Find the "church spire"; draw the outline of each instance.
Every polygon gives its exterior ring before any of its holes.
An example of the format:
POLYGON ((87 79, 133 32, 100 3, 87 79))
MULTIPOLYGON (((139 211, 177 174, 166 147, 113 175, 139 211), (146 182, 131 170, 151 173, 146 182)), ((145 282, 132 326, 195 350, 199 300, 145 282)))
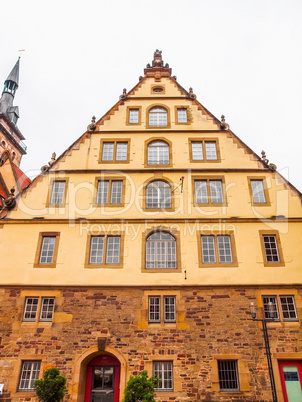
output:
POLYGON ((12 95, 14 97, 16 91, 18 87, 19 81, 19 71, 20 57, 19 57, 15 65, 7 78, 4 83, 4 88, 2 94, 3 96, 3 93, 8 93, 12 95))
POLYGON ((16 124, 19 114, 18 107, 14 107, 13 104, 14 97, 19 85, 19 74, 20 56, 17 61, 4 83, 4 87, 0 101, 0 114, 8 114, 12 123, 16 124))

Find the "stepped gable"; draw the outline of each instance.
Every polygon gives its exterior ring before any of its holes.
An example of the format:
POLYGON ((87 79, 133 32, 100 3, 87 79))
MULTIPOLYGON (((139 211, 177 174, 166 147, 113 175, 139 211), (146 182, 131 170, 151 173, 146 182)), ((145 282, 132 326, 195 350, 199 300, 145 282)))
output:
MULTIPOLYGON (((144 77, 140 77, 138 83, 128 92, 124 89, 123 93, 120 98, 101 118, 89 125, 87 131, 84 133, 57 158, 49 170, 50 171, 59 170, 59 166, 60 162, 64 162, 67 156, 71 156, 74 150, 79 150, 82 143, 92 135, 100 132, 100 127, 114 116, 126 102, 137 97, 139 98, 139 93, 143 86, 147 83, 150 78, 156 82, 163 80, 168 80, 178 90, 180 95, 191 102, 207 119, 212 120, 221 134, 225 134, 227 138, 231 139, 236 146, 249 156, 250 160, 257 161, 259 170, 270 170, 274 171, 274 175, 279 177, 284 186, 292 190, 294 194, 302 197, 301 192, 297 189, 286 179, 279 173, 273 170, 267 162, 256 153, 230 129, 229 125, 220 120, 215 116, 197 100, 192 88, 188 91, 181 86, 177 81, 175 76, 172 76, 172 70, 169 65, 162 60, 162 51, 156 50, 151 64, 148 63, 144 71, 144 77)), ((46 173, 41 173, 32 183, 30 188, 39 176, 43 177, 46 173)), ((25 188, 30 183, 26 182, 25 188)))

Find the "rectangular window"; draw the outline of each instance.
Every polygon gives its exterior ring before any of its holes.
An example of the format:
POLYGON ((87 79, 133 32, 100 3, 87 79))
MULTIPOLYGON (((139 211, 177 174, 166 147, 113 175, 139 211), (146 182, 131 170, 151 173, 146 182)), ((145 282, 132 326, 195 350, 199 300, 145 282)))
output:
POLYGON ((105 236, 93 236, 92 235, 91 240, 90 261, 89 259, 90 264, 102 264, 103 262, 103 258, 104 242, 105 236))
POLYGON ((267 296, 262 296, 263 306, 265 318, 269 319, 280 320, 280 316, 279 311, 281 311, 281 316, 284 321, 294 321, 298 320, 297 312, 296 310, 294 296, 290 295, 265 295, 267 296), (270 316, 270 310, 273 314, 273 317, 270 316))
POLYGON ((127 162, 129 161, 129 157, 128 153, 129 149, 129 143, 128 139, 127 141, 111 140, 113 141, 102 141, 101 144, 101 155, 100 162, 107 162, 111 163, 118 162, 127 162))
POLYGON ((220 391, 230 391, 230 392, 239 390, 238 366, 237 360, 218 360, 218 371, 219 379, 220 391))
POLYGON ((64 201, 65 189, 65 181, 53 181, 53 184, 51 197, 50 204, 53 205, 62 205, 64 201))
POLYGON ((272 319, 279 320, 279 315, 277 301, 277 297, 275 296, 263 296, 262 298, 265 318, 270 319, 270 317, 272 319), (271 317, 271 311, 273 316, 271 317))
POLYGON ((187 109, 185 108, 178 108, 177 111, 177 122, 180 123, 186 123, 188 122, 187 113, 187 109))
POLYGON ((167 322, 176 322, 176 300, 175 296, 164 296, 164 321, 167 322))
POLYGON ((262 237, 263 241, 266 259, 267 264, 268 263, 279 263, 280 261, 277 244, 276 235, 263 235, 262 237))
POLYGON ((39 262, 41 264, 52 264, 53 262, 54 252, 55 248, 56 238, 55 236, 43 236, 41 250, 39 262))
POLYGON ((23 318, 23 321, 36 321, 38 316, 38 310, 40 311, 39 320, 42 321, 52 321, 54 312, 55 302, 55 297, 43 297, 40 304, 40 297, 27 297, 25 303, 23 318))
POLYGON ((119 265, 121 258, 120 254, 121 254, 121 236, 102 235, 100 236, 90 236, 90 249, 89 254, 88 265, 95 265, 99 266, 106 265, 119 265))
POLYGON ((106 264, 119 264, 120 256, 120 237, 118 236, 108 236, 107 239, 107 249, 106 260, 106 264))
POLYGON ((199 142, 193 142, 191 143, 192 149, 192 159, 197 161, 205 159, 203 157, 203 144, 200 140, 199 142))
POLYGON ((266 203, 265 193, 264 191, 263 180, 251 180, 251 185, 253 200, 254 203, 263 204, 261 203, 266 203))
POLYGON ((160 297, 158 296, 149 296, 149 322, 160 322, 161 319, 160 314, 160 297))
POLYGON ((202 244, 202 259, 203 263, 216 263, 218 258, 219 264, 227 263, 228 264, 233 262, 231 244, 231 240, 229 235, 218 235, 214 236, 201 236, 202 244))
POLYGON ((217 143, 216 139, 215 141, 203 140, 189 140, 191 147, 190 151, 191 157, 191 161, 218 161, 217 143))
POLYGON ((222 180, 208 180, 195 180, 195 200, 196 204, 220 204, 224 203, 223 193, 222 186, 222 180))
POLYGON ((27 298, 26 298, 24 311, 23 320, 26 321, 36 321, 38 308, 39 300, 39 298, 37 297, 29 298, 31 297, 27 298))
POLYGON ((205 142, 205 149, 206 159, 209 160, 217 160, 217 155, 216 142, 206 141, 205 142))
POLYGON ((98 183, 96 202, 97 204, 106 205, 121 205, 122 203, 123 181, 124 180, 114 180, 110 179, 108 180, 99 180, 98 183))
POLYGON ((34 268, 55 268, 56 266, 57 259, 59 247, 60 232, 39 232, 38 244, 35 259, 34 268))
POLYGON ((21 372, 18 390, 21 391, 34 391, 33 383, 39 378, 40 368, 41 362, 39 361, 34 361, 26 360, 22 362, 21 372))
POLYGON ((129 123, 132 124, 138 124, 139 122, 139 109, 129 109, 129 123))
POLYGON ((51 297, 46 297, 48 298, 42 298, 42 303, 40 315, 40 320, 43 321, 52 321, 53 317, 54 310, 55 304, 55 298, 51 297))
POLYGON ((173 390, 173 362, 167 361, 154 361, 153 364, 153 374, 160 378, 161 380, 160 384, 159 384, 158 388, 155 389, 158 391, 164 391, 173 390))
POLYGON ((103 147, 102 158, 103 161, 113 161, 114 153, 114 142, 105 142, 107 143, 103 143, 103 147))
POLYGON ((162 316, 165 323, 172 323, 176 322, 176 296, 149 296, 149 323, 158 323, 162 322, 162 316))
POLYGON ((295 305, 294 296, 281 296, 280 294, 279 298, 280 298, 281 309, 283 317, 283 320, 297 320, 298 318, 295 305))
POLYGON ((209 234, 203 234, 203 232, 199 232, 198 235, 199 260, 200 268, 205 266, 209 267, 228 266, 237 266, 237 259, 236 254, 234 237, 233 233, 228 232, 227 234, 213 234, 209 232, 209 234))

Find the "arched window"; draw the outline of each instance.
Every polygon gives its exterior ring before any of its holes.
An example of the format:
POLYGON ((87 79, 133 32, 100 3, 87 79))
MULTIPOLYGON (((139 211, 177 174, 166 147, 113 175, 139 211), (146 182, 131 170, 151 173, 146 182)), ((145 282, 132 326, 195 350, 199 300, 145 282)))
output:
POLYGON ((174 237, 170 234, 166 232, 158 231, 160 232, 155 232, 148 236, 146 243, 146 269, 173 269, 177 268, 176 247, 176 241, 174 237))
POLYGON ((152 141, 148 146, 148 165, 169 165, 170 161, 169 154, 169 146, 166 142, 162 141, 152 141))
POLYGON ((167 127, 168 125, 168 115, 167 110, 161 107, 153 107, 149 112, 149 127, 167 127))
POLYGON ((148 184, 146 190, 146 208, 151 208, 149 209, 155 208, 162 209, 171 208, 171 189, 170 185, 166 182, 161 180, 159 181, 154 181, 148 184))

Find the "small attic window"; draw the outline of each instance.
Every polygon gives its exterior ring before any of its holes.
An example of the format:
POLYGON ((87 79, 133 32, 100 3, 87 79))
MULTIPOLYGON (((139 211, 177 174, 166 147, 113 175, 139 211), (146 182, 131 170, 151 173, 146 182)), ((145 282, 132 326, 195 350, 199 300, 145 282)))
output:
POLYGON ((151 92, 154 93, 158 94, 159 93, 164 93, 165 91, 164 87, 158 86, 154 86, 153 88, 152 86, 151 92))

